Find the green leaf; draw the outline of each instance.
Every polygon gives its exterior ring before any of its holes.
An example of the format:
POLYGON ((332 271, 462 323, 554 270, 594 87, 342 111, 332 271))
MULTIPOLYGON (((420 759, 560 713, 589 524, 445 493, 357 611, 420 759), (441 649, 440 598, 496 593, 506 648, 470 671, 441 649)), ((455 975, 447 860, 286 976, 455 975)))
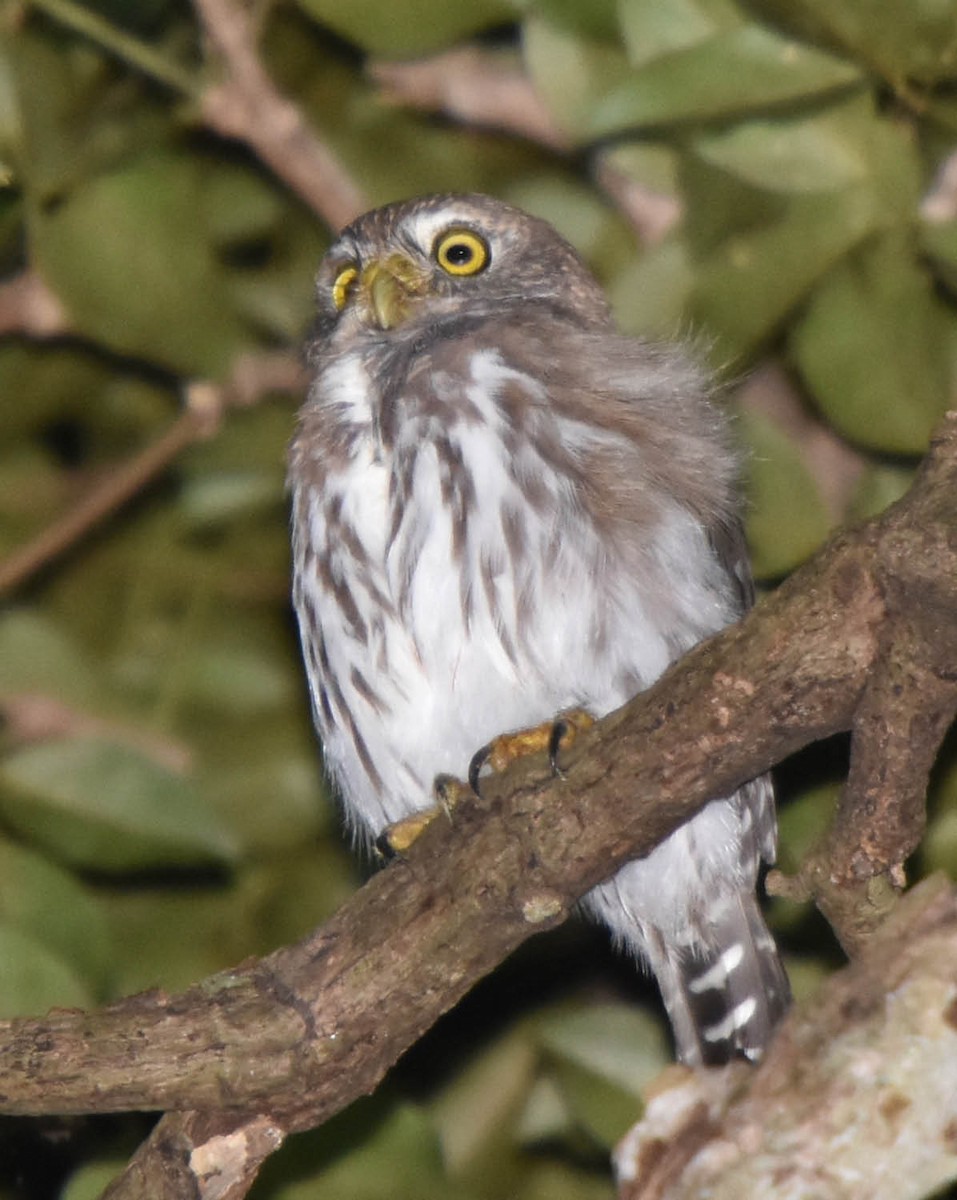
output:
POLYGON ((601 1004, 550 1016, 539 1026, 539 1037, 568 1108, 593 1137, 606 1146, 612 1145, 636 1120, 641 1090, 672 1058, 661 1024, 644 1011, 622 1005, 601 1004))
POLYGON ((105 691, 92 664, 78 646, 55 620, 37 611, 13 609, 0 617, 0 696, 8 698, 19 693, 41 696, 47 695, 59 702, 83 708, 95 708, 103 704, 105 691))
POLYGON ((648 191, 677 199, 679 191, 677 172, 680 153, 666 139, 647 139, 618 143, 603 149, 601 161, 648 191))
POLYGON ((101 1200, 109 1184, 122 1173, 128 1162, 128 1157, 92 1161, 77 1169, 70 1177, 59 1196, 59 1200, 101 1200))
POLYGON ((619 324, 625 332, 653 338, 674 339, 686 334, 686 311, 694 283, 694 276, 685 242, 673 235, 643 255, 623 270, 607 289, 610 302, 619 324))
POLYGON ((830 44, 855 57, 870 70, 876 69, 898 86, 911 79, 927 84, 957 78, 957 5, 951 0, 752 0, 756 5, 783 24, 814 40, 830 44))
POLYGON ((914 481, 915 468, 883 463, 872 463, 865 468, 856 484, 848 513, 850 519, 861 520, 876 516, 898 500, 908 491, 914 481))
POLYGON ((957 220, 952 219, 946 222, 934 223, 924 223, 920 228, 920 237, 921 247, 930 260, 932 269, 953 295, 957 295, 957 220))
POLYGON ((707 41, 723 31, 743 24, 741 10, 728 0, 654 0, 619 0, 619 15, 622 34, 632 65, 640 66, 667 55, 707 41))
POLYGON ((211 240, 220 247, 269 236, 277 231, 288 217, 282 194, 268 183, 266 179, 251 171, 244 165, 227 161, 208 165, 204 173, 204 185, 200 196, 204 225, 211 240))
POLYGON ((457 1174, 465 1170, 479 1168, 486 1183, 508 1155, 513 1146, 514 1121, 532 1085, 538 1056, 526 1032, 512 1030, 494 1043, 486 1046, 435 1100, 431 1107, 442 1144, 443 1158, 450 1172, 457 1174))
POLYGON ((533 17, 525 21, 522 32, 524 64, 536 90, 564 131, 577 140, 584 141, 594 134, 591 113, 603 100, 613 85, 626 83, 633 73, 623 48, 615 44, 570 32, 542 19, 533 17))
POLYGON ((38 21, 21 24, 12 40, 11 62, 22 127, 17 165, 19 182, 25 186, 32 204, 56 204, 80 182, 167 137, 172 124, 170 109, 162 103, 159 92, 133 86, 90 39, 63 39, 60 30, 38 21))
POLYGON ((542 175, 530 180, 524 180, 508 190, 504 199, 548 221, 575 247, 601 280, 614 274, 634 251, 634 233, 624 220, 590 189, 578 180, 542 175))
POLYGON ((211 974, 228 968, 251 955, 266 955, 280 945, 300 939, 329 916, 357 889, 359 871, 354 857, 338 842, 309 840, 256 866, 244 865, 225 878, 194 883, 179 878, 174 886, 146 881, 134 888, 112 887, 101 896, 114 944, 114 994, 121 995, 156 986, 176 992, 211 974))
POLYGON ((921 846, 920 855, 926 872, 942 870, 948 873, 952 879, 957 877, 957 760, 952 739, 946 744, 944 754, 935 774, 929 808, 930 814, 927 833, 921 846))
POLYGON ((0 555, 5 555, 24 544, 35 531, 61 513, 67 500, 67 491, 62 471, 48 456, 31 446, 25 450, 15 449, 0 462, 0 555))
POLYGON ((192 655, 181 682, 184 694, 190 701, 207 706, 219 715, 249 716, 271 711, 288 703, 294 696, 296 682, 271 650, 241 645, 227 639, 210 638, 192 655))
POLYGON ((201 778, 204 795, 240 840, 245 852, 257 855, 281 853, 299 845, 310 844, 320 827, 327 826, 339 837, 339 826, 331 805, 325 804, 319 750, 313 731, 300 728, 288 709, 280 709, 270 715, 260 712, 254 721, 232 721, 217 735, 215 746, 206 757, 201 778))
POLYGON ((195 157, 153 151, 129 164, 90 180, 55 205, 32 205, 29 225, 31 250, 43 275, 68 310, 69 320, 79 332, 121 353, 142 357, 184 374, 221 374, 240 344, 243 329, 233 312, 223 274, 201 220, 204 175, 195 157))
POLYGON ((266 1168, 258 1185, 270 1200, 316 1200, 321 1197, 355 1200, 395 1200, 396 1196, 422 1200, 447 1200, 450 1195, 472 1200, 469 1190, 451 1186, 442 1165, 437 1138, 426 1113, 410 1104, 395 1105, 371 1125, 360 1125, 363 1110, 376 1102, 365 1101, 340 1115, 326 1126, 294 1141, 282 1163, 277 1155, 266 1168))
POLYGON ((602 88, 600 79, 593 79, 593 88, 600 94, 582 117, 582 128, 593 138, 629 129, 691 121, 714 121, 826 95, 861 83, 861 71, 848 62, 755 25, 743 25, 652 62, 628 75, 624 80, 612 76, 602 88))
MULTIPOLYGON (((126 453, 170 419, 176 399, 170 387, 112 362, 74 340, 38 343, 9 340, 0 347, 0 395, 29 397, 29 404, 0 404, 0 444, 9 437, 28 435, 38 440, 37 451, 50 428, 71 420, 84 430, 86 463, 126 453)), ((56 456, 45 449, 46 458, 58 467, 56 456)))
POLYGON ((787 195, 756 183, 761 176, 767 184, 769 164, 754 169, 748 182, 739 176, 740 163, 729 163, 730 171, 690 154, 683 167, 688 209, 686 230, 693 257, 698 260, 692 314, 718 341, 718 357, 738 361, 750 354, 760 342, 770 336, 821 279, 872 232, 913 224, 920 185, 920 167, 912 141, 898 127, 874 117, 871 99, 860 99, 840 104, 827 119, 829 126, 848 138, 867 164, 866 176, 859 182, 834 191, 794 191, 787 195))
POLYGON ((23 930, 0 924, 0 1019, 42 1014, 52 1007, 89 1008, 94 1003, 91 992, 65 961, 46 946, 23 930))
POLYGON ((694 319, 717 340, 717 358, 739 362, 775 330, 818 281, 872 230, 878 218, 873 197, 863 190, 853 189, 832 195, 806 195, 792 200, 781 219, 729 236, 697 268, 691 309, 694 319))
POLYGON ((789 339, 793 355, 818 404, 835 428, 856 443, 886 452, 917 454, 926 448, 931 431, 950 401, 952 363, 949 328, 954 318, 944 310, 925 271, 916 263, 909 238, 890 234, 867 244, 832 273, 813 295, 804 316, 795 326, 789 339))
POLYGON ((779 807, 778 815, 779 833, 779 848, 778 867, 787 874, 795 874, 819 844, 830 826, 840 798, 841 787, 839 783, 828 782, 808 788, 779 807))
POLYGON ((298 0, 305 12, 340 36, 378 57, 412 57, 432 53, 479 32, 514 19, 514 8, 505 0, 462 0, 453 4, 445 0, 391 0, 387 5, 381 0, 298 0))
POLYGON ((543 18, 558 27, 594 38, 615 40, 619 32, 619 3, 615 0, 514 0, 516 7, 543 18))
POLYGON ((101 908, 89 891, 69 873, 27 848, 5 841, 0 841, 0 923, 7 927, 19 929, 41 944, 64 963, 98 996, 103 997, 110 969, 110 946, 107 928, 101 908))
POLYGON ((230 861, 237 851, 232 836, 202 802, 192 785, 131 748, 98 738, 73 737, 42 743, 12 754, 0 765, 0 814, 9 825, 62 860, 83 867, 105 871, 126 871, 164 866, 230 861))
POLYGON ((274 509, 281 503, 282 489, 282 471, 244 470, 199 473, 184 486, 181 497, 180 511, 187 520, 199 527, 223 524, 246 517, 253 513, 274 509))
POLYGON ((868 103, 862 104, 855 98, 849 103, 834 106, 811 117, 782 116, 741 122, 725 130, 701 135, 694 143, 696 152, 705 160, 754 186, 773 192, 795 193, 839 190, 864 180, 871 171, 867 145, 867 125, 878 120, 868 103))
POLYGON ((659 1021, 642 1010, 629 1005, 604 1003, 591 1005, 550 1015, 538 1026, 537 1033, 542 1047, 552 1055, 577 1064, 624 1089, 633 1097, 639 1096, 646 1083, 671 1061, 671 1053, 659 1021))
POLYGON ((758 579, 773 579, 787 574, 814 552, 828 534, 830 525, 829 514, 812 475, 805 465, 798 449, 791 440, 771 419, 755 412, 747 411, 740 414, 737 424, 741 437, 751 450, 746 466, 745 492, 748 502, 746 529, 754 573, 758 579))

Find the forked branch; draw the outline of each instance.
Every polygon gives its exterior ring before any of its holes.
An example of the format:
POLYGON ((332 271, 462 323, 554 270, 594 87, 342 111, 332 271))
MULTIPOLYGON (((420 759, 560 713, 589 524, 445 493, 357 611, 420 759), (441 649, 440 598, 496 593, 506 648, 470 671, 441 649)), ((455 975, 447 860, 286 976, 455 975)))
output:
POLYGON ((876 877, 894 884, 923 826, 922 796, 930 763, 957 703, 957 412, 944 422, 911 492, 879 518, 840 535, 744 621, 694 650, 654 686, 578 739, 560 781, 532 758, 489 782, 484 798, 457 808, 454 823, 434 822, 406 856, 372 879, 338 914, 303 942, 210 979, 175 998, 156 992, 126 999, 96 1013, 63 1012, 0 1024, 0 1112, 69 1113, 131 1109, 196 1110, 166 1116, 112 1196, 185 1196, 160 1184, 174 1169, 203 1195, 215 1175, 219 1196, 243 1196, 262 1156, 288 1132, 315 1126, 376 1085, 394 1061, 474 984, 530 935, 562 921, 578 897, 628 859, 645 853, 701 806, 814 740, 855 727, 855 768, 817 873, 804 882, 856 916, 848 944, 860 941, 861 919, 876 877), (907 754, 888 767, 882 756, 900 744, 900 729, 908 729, 907 754), (895 702, 877 737, 870 732, 888 694, 895 702), (892 680, 906 669, 921 686, 900 687, 892 680), (226 1159, 235 1171, 235 1190, 223 1189, 226 1159))

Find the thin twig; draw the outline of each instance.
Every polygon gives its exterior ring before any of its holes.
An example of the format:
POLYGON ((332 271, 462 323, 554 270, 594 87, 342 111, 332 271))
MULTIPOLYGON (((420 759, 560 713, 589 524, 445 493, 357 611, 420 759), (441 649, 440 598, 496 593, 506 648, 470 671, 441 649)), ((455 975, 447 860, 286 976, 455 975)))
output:
POLYGON ((950 153, 939 167, 933 185, 920 204, 920 215, 928 224, 941 225, 953 221, 957 216, 957 150, 950 153))
POLYGON ((51 739, 77 737, 106 739, 135 749, 167 770, 179 774, 185 774, 192 766, 193 756, 191 748, 182 742, 121 721, 97 716, 63 702, 59 698, 43 694, 18 692, 0 693, 0 710, 6 739, 16 745, 41 742, 51 739))
POLYGON ((79 541, 107 517, 118 510, 176 459, 183 449, 197 439, 204 426, 203 420, 191 411, 185 411, 166 432, 99 483, 73 507, 44 530, 32 541, 12 553, 0 563, 0 596, 14 590, 79 541))
POLYGON ((64 309, 58 298, 35 271, 29 269, 0 284, 0 336, 21 335, 38 338, 54 337, 69 332, 68 320, 64 309))
POLYGON ((221 135, 246 142, 267 165, 328 225, 335 230, 348 223, 368 207, 367 200, 339 160, 309 126, 297 106, 281 95, 264 69, 256 50, 253 28, 243 8, 232 0, 193 0, 208 39, 225 69, 224 79, 204 91, 200 108, 205 123, 221 135))
POLYGON ((388 103, 446 115, 465 124, 509 132, 561 153, 569 153, 572 144, 511 54, 483 50, 476 46, 463 46, 427 58, 402 62, 375 61, 368 66, 368 74, 379 87, 382 98, 388 103))
POLYGON ((239 356, 227 380, 222 385, 199 380, 187 387, 187 408, 164 433, 97 484, 70 509, 24 546, 14 551, 0 563, 0 596, 13 591, 70 548, 152 482, 190 445, 211 435, 228 407, 252 404, 268 392, 300 390, 303 374, 295 358, 285 354, 239 356))
POLYGON ((137 71, 185 96, 198 97, 198 88, 188 71, 165 57, 148 44, 136 38, 112 22, 73 0, 31 0, 32 5, 50 17, 90 40, 137 71))

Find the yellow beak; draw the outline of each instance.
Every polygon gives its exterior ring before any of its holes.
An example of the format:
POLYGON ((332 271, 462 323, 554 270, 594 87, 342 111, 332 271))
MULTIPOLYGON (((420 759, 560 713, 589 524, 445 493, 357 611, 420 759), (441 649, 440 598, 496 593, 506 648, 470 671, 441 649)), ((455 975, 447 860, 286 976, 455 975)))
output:
POLYGON ((360 311, 368 322, 383 330, 392 330, 406 319, 417 297, 423 293, 426 280, 418 268, 406 256, 394 254, 383 260, 376 260, 366 266, 362 271, 359 282, 360 311))

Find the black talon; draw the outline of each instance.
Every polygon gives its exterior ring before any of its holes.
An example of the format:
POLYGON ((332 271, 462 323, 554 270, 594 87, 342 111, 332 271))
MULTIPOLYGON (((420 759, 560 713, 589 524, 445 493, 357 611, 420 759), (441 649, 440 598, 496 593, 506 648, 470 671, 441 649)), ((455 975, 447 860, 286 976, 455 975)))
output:
POLYGON ((383 860, 387 862, 395 858, 397 854, 396 850, 389 839, 389 832, 388 828, 377 836, 374 842, 374 849, 377 855, 383 860))
POLYGON ((563 719, 559 718, 553 724, 550 732, 548 744, 548 759, 553 776, 565 780, 565 775, 558 762, 558 755, 563 741, 569 730, 569 724, 563 719))
POLYGON ((456 802, 456 793, 460 782, 454 776, 444 773, 437 776, 433 782, 433 794, 440 808, 451 821, 451 814, 456 802))
POLYGON ((491 745, 485 745, 475 753, 470 761, 467 777, 469 785, 477 796, 481 796, 479 777, 482 769, 488 760, 491 753, 491 745))

